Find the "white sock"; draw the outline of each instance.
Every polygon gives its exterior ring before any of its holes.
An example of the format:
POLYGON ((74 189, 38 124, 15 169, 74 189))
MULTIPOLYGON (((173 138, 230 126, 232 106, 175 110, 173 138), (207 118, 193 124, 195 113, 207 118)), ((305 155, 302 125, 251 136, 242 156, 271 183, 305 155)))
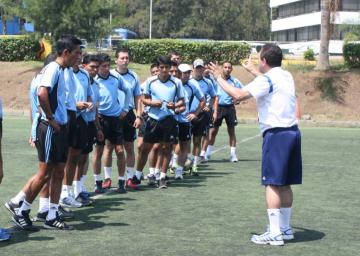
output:
POLYGON ((50 203, 50 208, 48 214, 46 218, 46 220, 52 220, 56 218, 56 214, 58 210, 58 204, 50 203))
POLYGON ((230 147, 230 153, 232 156, 236 156, 236 147, 230 147))
POLYGON ((156 168, 155 169, 155 174, 156 180, 160 180, 160 169, 156 168))
POLYGON ((166 177, 166 173, 162 172, 160 174, 160 179, 165 179, 166 177))
POLYGON ((199 156, 194 156, 193 166, 197 166, 199 161, 199 156))
POLYGON ((267 209, 268 217, 269 219, 269 223, 270 233, 276 235, 280 233, 280 209, 267 209))
POLYGON ((125 176, 118 176, 118 180, 123 180, 124 181, 125 180, 125 176))
POLYGON ((83 175, 80 180, 81 184, 81 190, 82 192, 85 191, 85 185, 84 185, 87 178, 87 176, 85 175, 83 175))
POLYGON ((95 182, 98 181, 102 181, 102 179, 101 175, 94 174, 94 178, 95 182))
POLYGON ((127 179, 132 179, 134 175, 134 171, 135 171, 134 167, 128 167, 126 168, 127 172, 127 179))
POLYGON ((62 189, 61 193, 60 198, 65 198, 70 196, 70 191, 72 190, 72 186, 68 185, 62 185, 62 189))
POLYGON ((104 167, 105 180, 106 179, 111 179, 112 173, 112 167, 104 167))
POLYGON ((24 201, 24 200, 26 196, 26 194, 22 191, 20 191, 15 197, 10 200, 11 202, 18 205, 20 202, 20 201, 24 201))
POLYGON ((201 157, 204 157, 206 153, 206 151, 202 150, 200 154, 201 157))
POLYGON ((73 181, 74 193, 74 197, 76 198, 82 191, 81 181, 73 181))
POLYGON ((151 167, 149 169, 149 174, 151 175, 155 175, 155 168, 151 167))
POLYGON ((22 216, 22 211, 26 211, 31 209, 31 204, 24 199, 22 204, 20 208, 17 210, 17 214, 21 216, 22 216))
POLYGON ((177 167, 177 163, 178 155, 174 153, 172 156, 172 162, 171 167, 176 168, 177 167))
POLYGON ((141 172, 137 170, 136 169, 136 173, 135 174, 138 180, 141 180, 142 172, 141 172))
POLYGON ((282 230, 286 230, 290 228, 291 227, 290 223, 291 217, 292 208, 280 208, 280 229, 282 230))
POLYGON ((208 145, 206 153, 207 156, 210 156, 212 154, 213 146, 214 145, 208 145))
POLYGON ((39 207, 38 211, 39 213, 43 213, 49 211, 49 209, 50 199, 48 198, 44 198, 40 197, 39 200, 39 207))

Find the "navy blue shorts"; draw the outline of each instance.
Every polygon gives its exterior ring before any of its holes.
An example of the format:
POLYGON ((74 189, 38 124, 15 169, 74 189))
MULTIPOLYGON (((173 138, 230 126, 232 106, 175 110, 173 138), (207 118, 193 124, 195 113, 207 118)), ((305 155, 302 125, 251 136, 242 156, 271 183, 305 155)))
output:
POLYGON ((287 128, 275 128, 267 130, 263 135, 262 170, 262 185, 276 185, 280 186, 285 185, 302 184, 302 167, 301 144, 301 134, 297 126, 287 128))

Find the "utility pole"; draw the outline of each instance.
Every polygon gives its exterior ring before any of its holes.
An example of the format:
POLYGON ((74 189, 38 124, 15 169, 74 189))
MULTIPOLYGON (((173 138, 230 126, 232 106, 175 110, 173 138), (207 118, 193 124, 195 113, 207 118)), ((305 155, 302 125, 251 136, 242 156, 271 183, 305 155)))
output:
POLYGON ((149 29, 149 39, 152 39, 152 7, 153 5, 152 0, 150 0, 150 14, 149 29))

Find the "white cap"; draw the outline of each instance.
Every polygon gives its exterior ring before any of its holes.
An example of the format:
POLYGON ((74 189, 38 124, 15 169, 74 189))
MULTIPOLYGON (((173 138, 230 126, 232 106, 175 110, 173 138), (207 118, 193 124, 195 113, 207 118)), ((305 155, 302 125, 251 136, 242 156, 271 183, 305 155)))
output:
POLYGON ((192 70, 192 67, 190 65, 186 64, 181 64, 178 66, 178 70, 183 73, 187 72, 192 70))
POLYGON ((204 67, 204 61, 201 59, 196 59, 193 63, 193 67, 195 68, 200 67, 198 66, 204 67))

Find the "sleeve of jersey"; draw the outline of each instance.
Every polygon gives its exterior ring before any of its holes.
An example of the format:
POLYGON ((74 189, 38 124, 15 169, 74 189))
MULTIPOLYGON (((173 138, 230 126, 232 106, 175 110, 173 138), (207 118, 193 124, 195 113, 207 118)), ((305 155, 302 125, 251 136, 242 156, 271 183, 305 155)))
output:
POLYGON ((124 82, 122 78, 119 78, 119 87, 117 87, 125 93, 125 98, 124 103, 123 112, 128 112, 129 110, 129 105, 131 97, 132 97, 131 90, 124 82))
POLYGON ((213 97, 217 96, 217 92, 216 94, 214 87, 210 82, 209 85, 209 93, 211 97, 213 97))
POLYGON ((254 79, 254 80, 243 88, 245 90, 249 92, 256 100, 268 94, 269 94, 270 85, 266 78, 263 76, 258 76, 258 77, 254 79))
POLYGON ((177 84, 178 96, 178 100, 186 98, 185 97, 185 95, 184 88, 181 81, 180 80, 177 84))
POLYGON ((57 67, 55 65, 51 65, 49 64, 44 71, 39 84, 39 87, 46 87, 52 89, 55 85, 58 79, 59 74, 58 73, 57 67))
POLYGON ((144 85, 143 90, 143 95, 151 95, 150 88, 150 81, 151 80, 147 79, 144 85))
POLYGON ((199 88, 200 87, 194 86, 194 93, 197 99, 200 101, 204 98, 204 94, 203 93, 199 88))
POLYGON ((134 92, 134 96, 140 96, 141 94, 140 84, 139 80, 137 76, 135 76, 135 83, 134 92))

